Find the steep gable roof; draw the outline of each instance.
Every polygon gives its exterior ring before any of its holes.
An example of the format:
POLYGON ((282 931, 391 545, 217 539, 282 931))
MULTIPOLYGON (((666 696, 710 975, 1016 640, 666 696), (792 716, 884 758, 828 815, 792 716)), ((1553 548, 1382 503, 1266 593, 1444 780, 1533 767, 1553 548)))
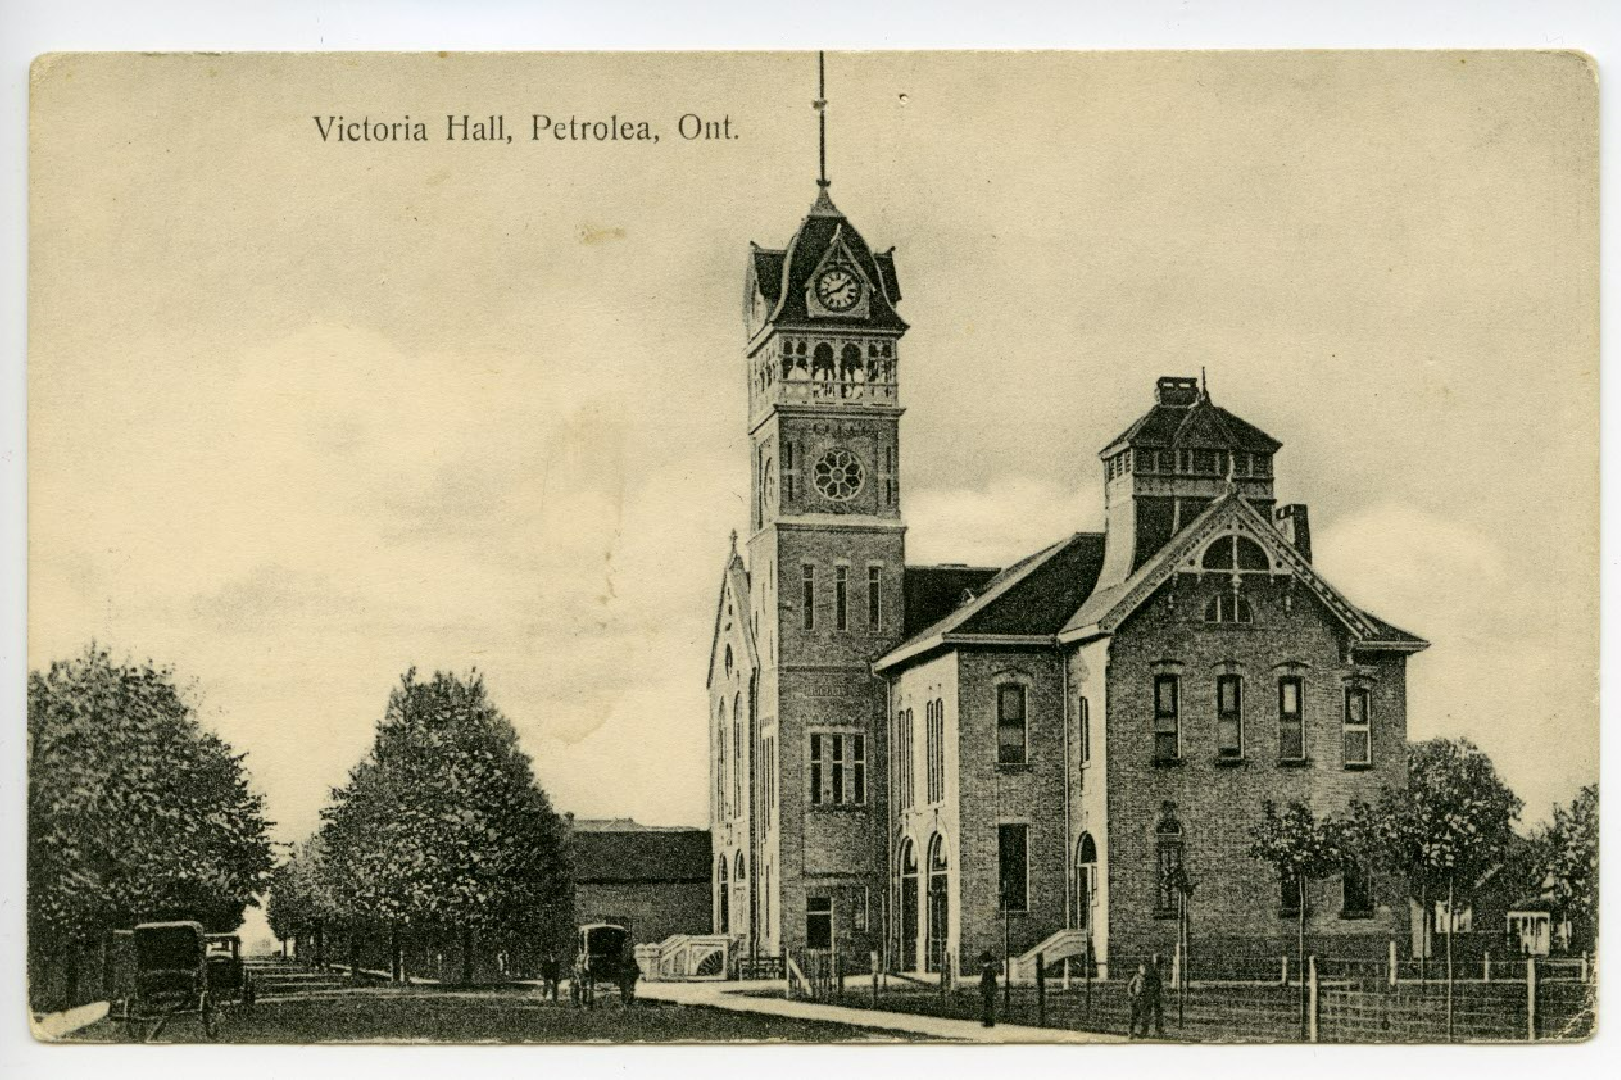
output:
POLYGON ((873 664, 880 671, 945 646, 983 639, 1019 640, 1052 639, 1068 616, 1093 588, 1102 565, 1103 535, 1095 533, 1076 533, 1018 562, 987 580, 975 598, 921 630, 873 664))
POLYGON ((738 626, 737 632, 743 643, 746 663, 749 670, 759 670, 759 656, 752 627, 746 613, 746 606, 749 595, 747 571, 736 547, 737 536, 734 531, 731 538, 731 546, 719 591, 713 629, 706 688, 713 685, 718 662, 717 658, 722 648, 721 637, 728 596, 732 597, 734 618, 738 626))
POLYGON ((1212 537, 1236 525, 1267 549, 1272 558, 1284 565, 1343 623, 1359 649, 1416 652, 1428 647, 1427 641, 1372 616, 1347 601, 1280 533, 1235 490, 1212 503, 1207 509, 1125 580, 1092 593, 1057 634, 1061 642, 1078 641, 1111 633, 1174 574, 1190 567, 1186 564, 1212 537))

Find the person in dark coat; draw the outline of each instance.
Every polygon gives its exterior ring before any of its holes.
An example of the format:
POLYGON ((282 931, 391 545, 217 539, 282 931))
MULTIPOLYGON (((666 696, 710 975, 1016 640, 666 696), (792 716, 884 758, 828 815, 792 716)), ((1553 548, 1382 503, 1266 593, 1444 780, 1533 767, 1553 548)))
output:
POLYGON ((985 949, 980 956, 980 991, 982 1006, 982 1022, 985 1027, 992 1027, 996 1023, 994 1014, 997 984, 997 965, 990 951, 985 949))
POLYGON ((1147 1023, 1144 1008, 1144 994, 1146 979, 1146 965, 1139 965, 1138 969, 1128 981, 1126 991, 1130 1012, 1128 1036, 1132 1038, 1138 1037, 1140 1027, 1146 1036, 1147 1023))
POLYGON ((1152 1018, 1155 1037, 1163 1037, 1163 981, 1160 969, 1161 955, 1156 953, 1144 972, 1142 991, 1142 1032, 1145 1037, 1148 1033, 1148 1022, 1152 1018))

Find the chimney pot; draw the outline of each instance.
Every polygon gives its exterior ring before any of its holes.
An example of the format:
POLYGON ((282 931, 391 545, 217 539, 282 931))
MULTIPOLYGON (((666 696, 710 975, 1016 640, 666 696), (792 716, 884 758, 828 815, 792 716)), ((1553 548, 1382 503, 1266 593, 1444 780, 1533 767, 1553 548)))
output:
POLYGON ((1198 380, 1193 377, 1184 377, 1162 376, 1157 380, 1155 396, 1156 405, 1174 407, 1190 407, 1196 403, 1200 394, 1198 380))

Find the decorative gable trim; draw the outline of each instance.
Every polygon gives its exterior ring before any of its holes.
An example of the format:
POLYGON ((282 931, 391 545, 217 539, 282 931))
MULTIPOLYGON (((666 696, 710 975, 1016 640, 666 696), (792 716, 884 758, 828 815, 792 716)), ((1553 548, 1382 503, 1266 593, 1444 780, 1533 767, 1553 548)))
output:
MULTIPOLYGON (((1333 588, 1277 531, 1236 492, 1229 492, 1206 510, 1183 533, 1121 586, 1121 595, 1088 624, 1059 633, 1059 642, 1069 643, 1115 632, 1123 621, 1149 599, 1167 581, 1179 572, 1210 573, 1197 565, 1198 556, 1212 539, 1237 525, 1266 550, 1276 566, 1280 564, 1308 588, 1340 620, 1353 637, 1353 648, 1377 643, 1382 648, 1395 646, 1378 640, 1378 632, 1362 613, 1333 588)), ((1405 647, 1415 652, 1424 646, 1409 644, 1405 647)))

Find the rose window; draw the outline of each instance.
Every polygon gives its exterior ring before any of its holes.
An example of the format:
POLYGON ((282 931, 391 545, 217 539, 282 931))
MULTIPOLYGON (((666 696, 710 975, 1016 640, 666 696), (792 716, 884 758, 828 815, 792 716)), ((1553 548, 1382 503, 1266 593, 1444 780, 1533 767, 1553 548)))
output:
POLYGON ((817 490, 825 498, 836 501, 846 501, 852 498, 861 490, 864 479, 864 471, 858 459, 847 450, 836 449, 826 452, 814 466, 814 482, 817 490))

